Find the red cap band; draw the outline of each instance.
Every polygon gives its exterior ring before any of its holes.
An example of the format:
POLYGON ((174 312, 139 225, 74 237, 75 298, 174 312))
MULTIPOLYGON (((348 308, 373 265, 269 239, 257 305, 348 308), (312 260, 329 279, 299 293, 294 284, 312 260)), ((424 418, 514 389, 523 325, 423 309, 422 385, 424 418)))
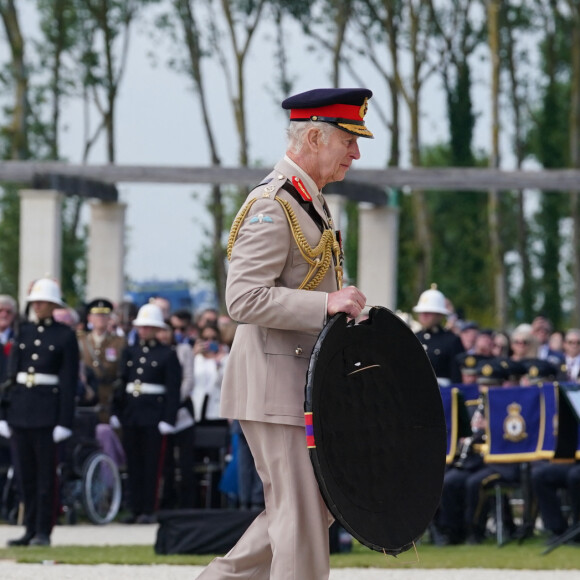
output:
POLYGON ((332 117, 352 120, 355 121, 360 121, 364 118, 361 115, 361 106, 359 105, 333 104, 314 108, 292 109, 290 115, 290 120, 297 119, 303 119, 310 118, 314 116, 328 117, 332 117))

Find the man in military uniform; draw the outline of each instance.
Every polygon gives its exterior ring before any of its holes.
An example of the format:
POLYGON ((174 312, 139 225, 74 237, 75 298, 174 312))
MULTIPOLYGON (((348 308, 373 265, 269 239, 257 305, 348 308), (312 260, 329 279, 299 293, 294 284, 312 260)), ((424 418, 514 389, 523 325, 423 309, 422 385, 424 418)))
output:
POLYGON ((79 370, 79 352, 75 334, 69 327, 54 320, 52 316, 53 309, 63 305, 58 284, 53 280, 45 278, 38 280, 33 284, 27 299, 34 313, 36 321, 22 324, 16 337, 9 364, 9 376, 13 382, 9 389, 6 419, 13 441, 23 494, 26 532, 21 538, 9 541, 9 545, 49 545, 56 509, 55 474, 56 445, 72 434, 75 399, 79 370))
POLYGON ((78 338, 80 351, 83 363, 94 372, 97 383, 97 396, 99 407, 99 420, 104 423, 109 422, 113 390, 113 383, 118 376, 121 354, 126 344, 125 338, 108 332, 109 319, 113 310, 113 304, 107 299, 100 298, 92 301, 87 305, 87 319, 89 327, 88 331, 79 331, 78 338))
POLYGON ((451 331, 444 328, 442 324, 443 318, 450 313, 445 303, 445 297, 438 289, 434 283, 430 289, 423 292, 413 310, 417 315, 418 320, 423 329, 416 334, 422 344, 431 363, 440 386, 461 383, 462 380, 460 366, 457 359, 457 355, 465 351, 460 337, 451 331))
POLYGON ((318 335, 329 316, 342 312, 353 318, 358 316, 365 305, 366 297, 355 287, 341 288, 341 249, 321 190, 327 183, 343 180, 352 163, 360 157, 358 137, 373 137, 363 123, 371 91, 364 89, 318 89, 289 98, 281 105, 290 111, 289 142, 285 157, 256 189, 252 191, 234 221, 228 244, 230 262, 226 291, 226 301, 230 316, 239 323, 222 386, 221 415, 239 420, 264 486, 266 508, 257 517, 237 544, 225 557, 214 560, 199 578, 206 580, 232 578, 277 579, 314 578, 321 580, 329 576, 329 542, 328 527, 332 520, 321 496, 305 443, 304 402, 305 378, 310 356, 318 335))
POLYGON ((119 390, 114 396, 111 424, 114 428, 123 427, 123 445, 125 449, 128 470, 131 514, 124 522, 129 523, 154 523, 158 491, 158 475, 161 471, 164 459, 163 452, 164 436, 173 432, 180 399, 181 367, 174 349, 155 339, 159 329, 166 327, 161 310, 157 305, 151 303, 141 307, 133 324, 137 328, 139 339, 135 345, 127 347, 123 352, 120 369, 120 380, 116 386, 119 390))

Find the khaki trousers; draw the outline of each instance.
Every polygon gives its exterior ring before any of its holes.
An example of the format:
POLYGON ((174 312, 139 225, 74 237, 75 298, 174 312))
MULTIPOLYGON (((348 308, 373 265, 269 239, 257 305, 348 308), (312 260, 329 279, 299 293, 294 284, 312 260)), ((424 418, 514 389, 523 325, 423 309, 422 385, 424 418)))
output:
POLYGON ((198 578, 204 580, 251 579, 258 580, 327 580, 329 576, 329 544, 328 527, 333 521, 320 494, 306 445, 304 428, 293 426, 247 421, 240 421, 245 436, 248 442, 264 486, 265 510, 259 514, 238 542, 226 556, 214 559, 198 578))

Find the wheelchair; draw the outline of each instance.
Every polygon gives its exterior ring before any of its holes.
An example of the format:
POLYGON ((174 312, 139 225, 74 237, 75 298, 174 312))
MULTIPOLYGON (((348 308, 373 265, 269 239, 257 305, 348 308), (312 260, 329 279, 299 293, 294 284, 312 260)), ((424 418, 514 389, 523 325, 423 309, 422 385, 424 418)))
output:
POLYGON ((74 524, 78 519, 79 512, 82 510, 90 522, 99 525, 110 523, 118 514, 122 500, 122 482, 118 466, 111 457, 102 451, 95 433, 98 422, 97 413, 94 407, 76 407, 73 434, 66 444, 64 460, 58 465, 57 470, 61 484, 61 504, 66 524, 74 524))
MULTIPOLYGON (((57 464, 57 475, 59 483, 60 508, 65 524, 71 525, 76 524, 82 512, 92 524, 101 525, 109 523, 117 516, 122 503, 122 483, 119 468, 112 458, 103 452, 96 438, 96 427, 98 423, 97 411, 92 407, 76 407, 73 429, 73 435, 60 446, 60 454, 57 464)), ((18 495, 14 469, 9 465, 5 473, 3 487, 1 495, 0 516, 12 524, 18 523, 18 495)))

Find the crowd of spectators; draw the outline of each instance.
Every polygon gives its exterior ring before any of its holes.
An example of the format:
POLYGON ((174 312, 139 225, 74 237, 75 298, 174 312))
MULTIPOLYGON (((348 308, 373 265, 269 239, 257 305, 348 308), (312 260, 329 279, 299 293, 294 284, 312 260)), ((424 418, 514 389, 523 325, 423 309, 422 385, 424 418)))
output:
MULTIPOLYGON (((148 487, 155 496, 144 514, 128 500, 124 522, 154 523, 157 510, 207 506, 195 467, 205 450, 195 448, 195 426, 221 420, 219 411, 221 382, 237 324, 211 307, 194 313, 186 309, 171 311, 168 299, 154 296, 142 311, 129 301, 115 305, 105 298, 98 298, 75 310, 60 303, 52 312, 53 319, 75 330, 79 349, 79 369, 75 405, 93 408, 99 420, 94 437, 122 470, 126 468, 135 485, 128 492, 137 496, 146 478, 153 478, 148 487), (144 364, 154 343, 173 352, 179 371, 175 410, 170 420, 155 418, 152 427, 159 441, 164 438, 163 454, 159 445, 156 457, 163 469, 144 469, 136 474, 134 458, 140 448, 152 449, 145 432, 134 429, 127 410, 127 401, 133 405, 139 393, 145 402, 149 383, 128 378, 127 368, 144 364), (143 325, 151 330, 143 333, 143 325)), ((481 328, 477 322, 458 318, 450 301, 434 286, 422 294, 414 310, 417 321, 410 315, 403 316, 424 346, 442 390, 456 384, 479 384, 482 393, 489 387, 523 386, 552 381, 580 383, 580 328, 554 329, 547 318, 539 315, 529 323, 521 323, 509 332, 481 328)), ((485 395, 467 410, 470 432, 459 435, 456 455, 447 465, 441 504, 430 528, 432 540, 439 545, 479 543, 485 539, 493 498, 484 491, 498 481, 520 484, 521 470, 517 463, 487 465, 483 454, 486 432, 485 395)), ((578 460, 557 464, 548 460, 532 462, 529 483, 540 528, 555 537, 578 524, 580 509, 580 464, 578 460)), ((263 491, 251 457, 237 423, 231 423, 231 435, 236 438, 236 457, 229 456, 237 473, 237 483, 227 493, 228 507, 257 508, 263 506, 263 491)), ((0 294, 0 384, 7 386, 12 381, 10 359, 19 343, 19 329, 23 323, 34 319, 34 310, 28 307, 20 315, 15 298, 0 294)), ((7 422, 0 419, 0 465, 7 466, 14 462, 14 451, 7 422)), ((508 534, 521 534, 508 508, 504 525, 508 534)), ((212 507, 221 507, 224 496, 216 493, 212 507)))
MULTIPOLYGON (((36 330, 50 319, 74 330, 78 347, 78 382, 75 393, 75 406, 93 409, 96 416, 95 438, 101 446, 127 474, 128 484, 124 494, 124 512, 119 517, 126 523, 154 523, 159 510, 213 507, 257 507, 263 505, 262 489, 256 489, 256 476, 252 458, 243 453, 238 466, 237 447, 231 442, 241 436, 235 424, 230 425, 230 444, 226 450, 230 473, 235 470, 237 479, 226 495, 215 494, 210 506, 203 495, 208 492, 196 467, 210 451, 196 446, 196 426, 220 420, 219 411, 221 382, 237 324, 213 308, 205 308, 194 313, 186 309, 172 311, 166 298, 157 295, 139 309, 130 301, 115 305, 106 298, 96 298, 78 308, 67 307, 58 296, 53 299, 45 320, 36 320, 33 305, 40 303, 28 300, 21 314, 15 299, 0 294, 0 382, 3 386, 3 410, 0 416, 0 487, 10 465, 18 467, 12 427, 9 420, 10 392, 20 374, 14 368, 15 353, 27 347, 21 341, 21 329, 36 323, 36 330), (253 489, 252 501, 238 498, 238 490, 253 489)), ((22 501, 21 482, 17 474, 17 501, 22 501)), ((28 545, 34 539, 25 535, 16 545, 28 545)), ((48 378, 36 369, 36 379, 48 378)), ((11 512, 3 506, 3 516, 11 512)))
MULTIPOLYGON (((441 503, 430 529, 434 543, 441 545, 466 543, 479 544, 488 536, 491 520, 490 516, 500 512, 491 509, 495 498, 489 492, 499 483, 522 489, 522 497, 528 496, 526 509, 531 522, 516 521, 505 493, 502 501, 507 505, 501 511, 505 520, 494 525, 501 525, 507 536, 520 536, 533 533, 539 528, 552 541, 579 524, 580 511, 580 445, 576 444, 577 454, 566 461, 553 461, 539 457, 525 465, 517 461, 495 462, 486 460, 488 424, 488 389, 540 385, 580 383, 580 328, 556 330, 545 316, 538 315, 529 323, 520 323, 509 332, 482 328, 475 321, 463 320, 454 310, 452 303, 434 285, 421 295, 414 309, 418 322, 406 316, 407 323, 412 325, 431 362, 441 389, 476 385, 477 398, 466 405, 462 414, 468 426, 458 435, 456 456, 448 458, 441 503)), ((546 418, 547 430, 551 424, 557 433, 557 416, 546 418)), ((580 545, 580 529, 573 541, 580 545)))

